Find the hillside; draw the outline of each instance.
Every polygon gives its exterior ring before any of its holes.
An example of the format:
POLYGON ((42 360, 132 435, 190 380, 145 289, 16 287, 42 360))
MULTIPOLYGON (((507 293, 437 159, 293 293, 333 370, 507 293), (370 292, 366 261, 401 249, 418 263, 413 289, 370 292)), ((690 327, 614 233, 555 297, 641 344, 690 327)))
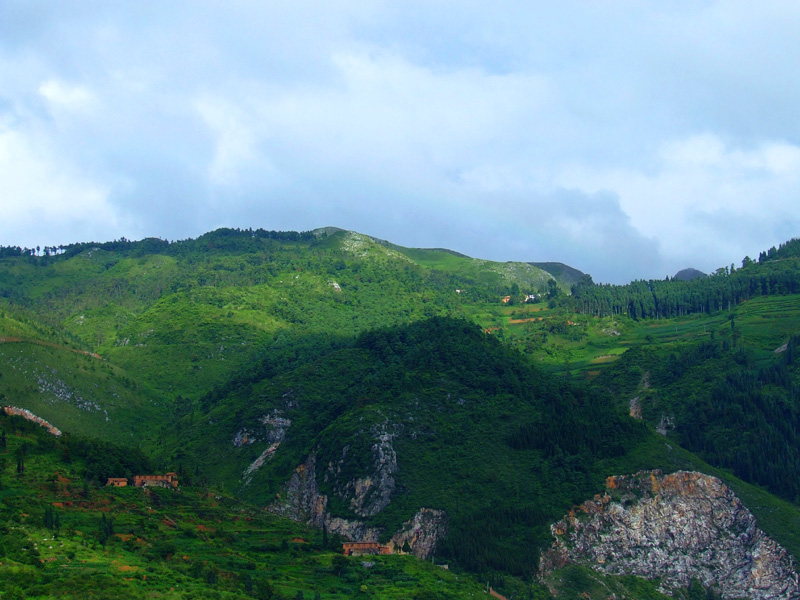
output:
POLYGON ((118 477, 150 471, 146 459, 129 450, 68 437, 56 440, 40 428, 21 419, 0 416, 0 578, 3 598, 89 597, 102 599, 177 598, 274 599, 320 598, 337 600, 361 595, 383 600, 406 598, 468 598, 483 595, 483 586, 466 574, 455 575, 435 565, 406 556, 343 557, 338 538, 264 512, 213 489, 193 484, 187 473, 176 490, 157 488, 106 488, 84 475, 108 468, 118 477), (24 473, 13 474, 22 455, 24 473), (111 455, 122 462, 100 464, 111 455))
MULTIPOLYGON (((753 512, 761 527, 796 556, 800 555, 797 485, 784 473, 796 471, 800 377, 794 336, 800 335, 800 270, 796 239, 705 279, 634 282, 626 286, 595 285, 589 276, 555 263, 491 263, 442 249, 408 249, 355 232, 326 228, 312 232, 217 230, 194 240, 170 243, 155 239, 72 245, 37 256, 14 247, 0 250, 0 392, 2 403, 28 409, 66 432, 140 446, 162 471, 178 470, 263 508, 345 537, 380 541, 478 573, 504 591, 516 589, 535 573, 540 551, 551 542, 549 525, 601 489, 606 478, 646 469, 695 470, 722 478, 753 512)), ((567 571, 579 581, 586 574, 579 565, 567 571)), ((90 471, 98 482, 109 466, 90 471)))
POLYGON ((574 285, 578 283, 586 274, 574 268, 559 262, 532 262, 530 264, 545 271, 554 277, 559 283, 563 287, 568 290, 574 285))
MULTIPOLYGON (((169 243, 153 239, 67 246, 61 253, 35 256, 5 248, 0 259, 0 308, 14 319, 22 315, 49 331, 43 338, 93 352, 126 371, 138 373, 138 383, 162 396, 199 396, 256 356, 298 357, 312 354, 338 336, 351 337, 372 328, 443 314, 462 314, 464 304, 498 303, 501 297, 517 290, 532 293, 551 276, 530 266, 474 260, 437 251, 416 251, 387 245, 360 234, 330 228, 313 233, 219 230, 185 242, 169 243), (454 265, 411 256, 447 255, 457 259, 454 265)), ((8 335, 14 335, 19 326, 8 326, 8 335)))
MULTIPOLYGON (((270 378, 248 377, 203 399, 177 426, 180 442, 165 441, 164 447, 180 447, 184 461, 210 447, 216 450, 197 467, 256 503, 271 504, 279 513, 351 536, 390 540, 423 508, 444 512, 447 533, 436 546, 436 555, 465 569, 528 576, 536 567, 539 550, 549 542, 549 523, 601 488, 606 476, 648 468, 713 470, 690 454, 684 453, 616 408, 614 396, 580 387, 531 368, 521 356, 462 320, 435 319, 361 335, 353 348, 336 351, 296 370, 270 378)), ((765 527, 794 551, 800 550, 797 526, 782 529, 798 511, 773 502, 756 513, 784 516, 765 527)))

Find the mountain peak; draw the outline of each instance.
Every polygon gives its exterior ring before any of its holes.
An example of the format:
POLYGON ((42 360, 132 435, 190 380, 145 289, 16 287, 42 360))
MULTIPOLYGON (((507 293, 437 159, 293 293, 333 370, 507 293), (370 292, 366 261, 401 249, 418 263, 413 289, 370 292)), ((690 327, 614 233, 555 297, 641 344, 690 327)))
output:
POLYGON ((707 277, 707 274, 703 272, 693 268, 686 268, 677 272, 673 278, 680 281, 689 281, 698 278, 703 278, 707 277))

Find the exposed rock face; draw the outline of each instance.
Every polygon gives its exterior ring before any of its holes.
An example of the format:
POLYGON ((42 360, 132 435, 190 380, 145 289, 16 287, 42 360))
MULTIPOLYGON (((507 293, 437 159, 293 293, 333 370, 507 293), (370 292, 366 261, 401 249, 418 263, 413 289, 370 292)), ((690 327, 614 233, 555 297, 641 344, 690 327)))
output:
POLYGON ((20 416, 45 428, 48 432, 57 437, 61 436, 62 432, 57 428, 37 415, 26 409, 10 406, 3 406, 2 409, 6 414, 11 415, 20 416))
POLYGON ((265 441, 269 444, 259 457, 249 465, 243 474, 244 485, 249 483, 253 473, 263 466, 265 462, 271 459, 284 439, 291 424, 291 420, 280 416, 280 411, 275 410, 272 414, 261 417, 260 421, 264 428, 259 431, 253 432, 243 428, 235 434, 233 441, 235 448, 261 441, 265 441))
MULTIPOLYGON (((274 513, 321 528, 325 526, 330 533, 339 534, 351 541, 378 542, 383 532, 380 528, 372 527, 365 521, 331 516, 327 510, 328 497, 320 493, 317 481, 316 456, 310 455, 306 461, 295 469, 283 492, 268 508, 274 513)), ((337 494, 350 501, 350 506, 357 515, 368 518, 377 514, 389 504, 395 485, 393 474, 397 472, 396 455, 391 445, 393 435, 382 429, 373 448, 375 472, 371 475, 337 487, 337 494)), ((399 550, 407 543, 412 553, 423 559, 429 557, 446 531, 446 516, 444 511, 422 507, 392 538, 390 544, 399 550)), ((325 471, 327 476, 336 471, 335 465, 328 465, 325 471)), ((346 446, 342 454, 348 453, 346 446)))
POLYGON ((629 407, 629 415, 633 418, 638 420, 642 420, 642 412, 640 398, 638 395, 630 400, 629 407))
POLYGON ((427 558, 434 552, 437 542, 446 534, 446 513, 441 510, 426 508, 421 508, 410 520, 403 524, 400 530, 393 536, 391 541, 395 548, 400 549, 407 543, 414 555, 423 559, 427 558))
POLYGON ((606 482, 607 492, 583 503, 550 528, 557 541, 541 558, 540 573, 546 574, 559 567, 572 563, 584 564, 608 574, 632 574, 650 579, 661 578, 663 591, 668 592, 688 586, 695 577, 706 586, 716 588, 724 598, 800 599, 800 583, 791 556, 757 527, 753 516, 728 487, 717 478, 694 472, 679 472, 665 476, 659 470, 627 476, 611 477, 606 482))
POLYGON ((294 520, 307 523, 322 528, 327 504, 327 497, 320 495, 316 479, 316 458, 312 453, 304 463, 297 467, 284 488, 284 492, 268 507, 270 511, 294 520))
POLYGON ((270 444, 279 443, 284 439, 287 431, 291 424, 291 420, 281 416, 281 411, 277 410, 273 410, 271 414, 262 416, 259 420, 263 428, 257 427, 253 430, 244 427, 234 434, 233 445, 238 448, 239 447, 261 441, 265 441, 270 444))
POLYGON ((656 428, 657 432, 664 436, 666 436, 670 430, 675 428, 674 419, 670 416, 666 415, 662 415, 659 423, 656 428))
MULTIPOLYGON (((395 481, 394 476, 398 469, 396 453, 392 443, 396 435, 389 432, 385 424, 381 426, 375 426, 371 429, 370 433, 376 441, 372 448, 374 470, 363 477, 354 480, 335 484, 336 494, 343 499, 349 499, 350 508, 356 514, 362 517, 374 516, 384 509, 391 501, 391 496, 395 488, 395 481)), ((334 474, 334 465, 329 465, 326 477, 338 475, 338 470, 334 474)))

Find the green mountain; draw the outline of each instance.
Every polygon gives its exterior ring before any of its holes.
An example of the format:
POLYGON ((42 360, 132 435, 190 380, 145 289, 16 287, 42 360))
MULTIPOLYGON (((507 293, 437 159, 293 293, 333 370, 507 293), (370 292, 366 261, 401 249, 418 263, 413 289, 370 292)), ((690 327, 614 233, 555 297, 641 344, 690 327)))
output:
POLYGON ((574 268, 559 262, 532 262, 530 264, 543 270, 551 275, 563 286, 568 290, 583 279, 586 274, 574 268))
POLYGON ((690 281, 693 279, 707 277, 707 274, 703 272, 693 268, 687 268, 679 271, 674 275, 673 279, 681 281, 690 281))
MULTIPOLYGON (((495 587, 524 597, 544 591, 530 584, 541 554, 552 541, 550 525, 602 489, 607 477, 644 470, 698 470, 723 479, 757 516, 759 526, 796 556, 800 556, 797 486, 784 473, 797 471, 799 376, 795 336, 800 335, 800 254, 796 240, 701 280, 634 282, 626 286, 595 285, 589 276, 555 263, 491 263, 440 249, 409 249, 353 232, 327 228, 308 233, 220 229, 197 239, 171 243, 154 239, 73 245, 36 255, 21 248, 0 248, 0 392, 3 404, 28 409, 66 432, 140 447, 161 471, 178 471, 200 484, 217 486, 241 500, 345 538, 372 540, 449 563, 455 571, 479 573, 495 587)), ((80 467, 95 485, 127 466, 117 459, 80 467)), ((575 566, 569 576, 580 582, 588 574, 575 566)))

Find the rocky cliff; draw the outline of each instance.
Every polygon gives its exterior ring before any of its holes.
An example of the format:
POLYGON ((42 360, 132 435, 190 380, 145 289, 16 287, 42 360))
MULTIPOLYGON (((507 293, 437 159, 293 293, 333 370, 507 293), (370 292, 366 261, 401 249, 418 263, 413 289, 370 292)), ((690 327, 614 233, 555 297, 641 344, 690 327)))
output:
POLYGON ((556 542, 540 559, 540 575, 544 577, 555 569, 568 564, 582 564, 607 574, 634 575, 650 579, 660 579, 662 591, 669 593, 688 586, 694 578, 720 593, 723 598, 800 599, 800 585, 792 556, 757 527, 754 517, 726 485, 716 478, 695 472, 678 472, 668 475, 653 471, 627 476, 611 477, 607 480, 605 493, 585 502, 551 527, 556 542))
POLYGON ((395 474, 398 470, 396 453, 392 445, 397 434, 385 423, 371 426, 368 432, 364 431, 361 435, 365 435, 374 440, 371 448, 372 460, 372 468, 361 477, 350 480, 341 478, 343 464, 348 457, 349 446, 343 446, 341 460, 336 462, 330 461, 323 476, 325 482, 331 482, 337 496, 349 502, 350 509, 360 517, 374 516, 383 510, 389 503, 395 488, 395 474))
POLYGON ((267 446, 257 459, 246 468, 242 476, 243 485, 249 485, 253 474, 272 458, 284 439, 292 421, 281 416, 283 411, 273 410, 271 414, 262 416, 259 420, 261 426, 252 431, 244 427, 237 431, 233 439, 233 445, 237 448, 258 442, 267 442, 267 446))
MULTIPOLYGON (((395 487, 394 477, 398 470, 396 454, 392 444, 395 435, 384 425, 374 427, 369 431, 375 442, 371 449, 373 459, 369 472, 349 481, 342 480, 340 463, 346 460, 349 446, 342 448, 342 458, 339 463, 331 461, 318 474, 317 457, 312 453, 303 464, 297 467, 276 500, 268 507, 271 511, 286 517, 318 527, 325 526, 330 533, 341 535, 351 541, 379 541, 384 530, 368 525, 368 518, 381 512, 389 503, 395 487), (332 484, 333 493, 347 503, 358 519, 349 519, 332 516, 328 509, 328 497, 320 491, 318 477, 325 483, 332 484)), ((415 555, 423 559, 429 557, 434 551, 437 543, 446 533, 446 516, 444 511, 428 508, 421 508, 392 535, 389 545, 399 550, 407 547, 415 555)))

